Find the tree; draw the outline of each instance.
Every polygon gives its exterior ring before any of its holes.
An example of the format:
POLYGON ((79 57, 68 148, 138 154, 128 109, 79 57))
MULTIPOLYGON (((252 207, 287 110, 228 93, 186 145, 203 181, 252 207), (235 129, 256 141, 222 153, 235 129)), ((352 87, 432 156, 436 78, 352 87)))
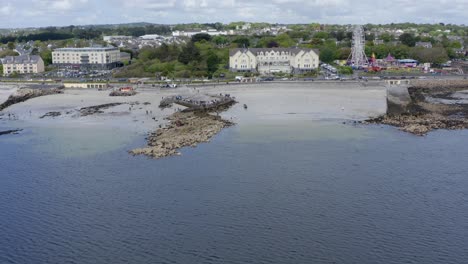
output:
POLYGON ((41 52, 40 55, 44 62, 45 66, 52 64, 52 51, 48 50, 45 50, 41 52))
POLYGON ((212 39, 215 44, 219 45, 223 45, 228 44, 229 41, 228 40, 225 36, 217 35, 219 36, 216 36, 212 39))
POLYGON ((195 46, 193 42, 189 42, 182 50, 178 57, 178 61, 186 65, 193 61, 198 61, 200 58, 200 53, 196 46, 195 46))
POLYGON ((371 34, 366 34, 365 36, 365 40, 367 41, 371 41, 375 40, 375 34, 373 33, 369 33, 371 34))
POLYGON ((329 38, 329 34, 326 32, 317 32, 316 34, 315 32, 314 38, 323 39, 327 39, 329 38))
POLYGON ((393 40, 393 36, 388 33, 384 33, 382 34, 381 34, 379 38, 383 40, 385 43, 389 42, 393 40))
POLYGON ((279 45, 276 41, 272 40, 267 43, 267 48, 275 48, 279 47, 279 45))
POLYGON ((275 39, 275 40, 281 48, 282 47, 290 47, 295 45, 297 43, 287 34, 283 34, 285 33, 278 35, 275 39))
POLYGON ((211 36, 209 34, 205 33, 198 33, 200 34, 196 34, 192 36, 192 39, 191 37, 192 42, 198 42, 203 40, 208 41, 209 41, 211 40, 211 36))
POLYGON ((336 56, 336 58, 340 60, 347 60, 349 57, 351 53, 351 48, 341 48, 337 51, 336 56))
POLYGON ((414 47, 416 42, 415 36, 413 34, 409 33, 402 33, 404 34, 400 35, 399 39, 402 43, 402 44, 406 45, 410 47, 414 47))
POLYGON ((7 44, 7 48, 11 50, 14 50, 15 48, 15 43, 11 42, 8 42, 7 44))
POLYGON ((405 58, 409 58, 410 49, 408 46, 404 45, 397 45, 395 46, 389 46, 389 53, 393 55, 396 58, 403 59, 405 58))
POLYGON ((353 74, 353 70, 352 67, 348 66, 339 66, 338 68, 338 72, 341 74, 349 75, 353 74))
POLYGON ((5 51, 0 51, 0 58, 3 58, 7 56, 16 56, 20 55, 16 52, 12 50, 3 50, 5 51))
POLYGON ((34 55, 39 55, 39 51, 37 47, 34 47, 31 51, 31 53, 29 54, 34 55))
POLYGON ((333 36, 339 41, 341 41, 346 38, 346 35, 344 31, 339 31, 333 36))
POLYGON ((419 48, 414 48, 412 49, 410 54, 411 54, 413 58, 421 62, 426 63, 426 62, 431 63, 441 64, 447 62, 449 58, 447 52, 444 48, 440 47, 432 48, 427 48, 417 47, 419 48))
POLYGON ((333 61, 335 58, 335 53, 333 49, 326 47, 321 50, 320 51, 320 59, 322 62, 329 63, 333 62, 333 61))
POLYGON ((238 47, 244 48, 248 48, 250 45, 250 40, 246 37, 240 37, 236 39, 232 42, 235 43, 239 46, 238 47))
POLYGON ((213 73, 217 71, 218 67, 218 65, 220 62, 220 60, 214 52, 210 51, 208 54, 206 64, 207 62, 207 70, 210 78, 211 76, 212 78, 213 73))

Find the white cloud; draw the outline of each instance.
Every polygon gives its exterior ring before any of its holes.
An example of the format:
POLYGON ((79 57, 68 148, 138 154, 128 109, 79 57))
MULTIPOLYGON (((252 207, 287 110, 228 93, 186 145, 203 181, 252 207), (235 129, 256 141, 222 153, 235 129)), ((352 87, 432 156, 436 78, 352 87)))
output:
POLYGON ((1 7, 0 8, 0 15, 7 16, 11 15, 13 11, 13 6, 9 3, 5 5, 1 7))
POLYGON ((309 23, 313 22, 326 23, 349 24, 407 22, 436 23, 440 22, 462 24, 467 22, 465 13, 468 8, 468 0, 431 0, 419 1, 397 0, 300 0, 91 0, 1 0, 9 3, 0 5, 0 24, 4 27, 67 25, 75 23, 120 23, 141 21, 157 23, 220 22, 227 22, 245 20, 251 21, 281 23, 309 23), (7 16, 14 16, 18 19, 13 20, 7 16))

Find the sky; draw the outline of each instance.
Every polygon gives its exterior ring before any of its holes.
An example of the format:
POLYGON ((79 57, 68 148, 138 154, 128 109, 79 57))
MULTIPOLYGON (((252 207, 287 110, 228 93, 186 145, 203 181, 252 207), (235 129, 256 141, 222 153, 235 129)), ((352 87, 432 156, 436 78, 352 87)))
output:
POLYGON ((321 0, 0 0, 0 28, 10 28, 33 27, 104 24, 113 24, 133 22, 146 22, 162 24, 193 23, 191 22, 206 23, 221 22, 225 23, 239 21, 281 23, 299 23, 352 24, 364 24, 368 23, 379 24, 406 22, 425 23, 447 23, 468 25, 468 0, 321 0))

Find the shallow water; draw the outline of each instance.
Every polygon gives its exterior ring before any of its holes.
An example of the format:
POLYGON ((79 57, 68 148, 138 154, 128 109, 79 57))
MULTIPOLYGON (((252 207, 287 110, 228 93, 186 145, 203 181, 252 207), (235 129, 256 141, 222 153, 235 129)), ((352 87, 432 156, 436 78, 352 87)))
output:
POLYGON ((89 127, 73 132, 51 128, 28 128, 19 135, 0 136, 0 235, 0 263, 406 263, 468 263, 468 149, 465 145, 468 131, 436 131, 425 137, 418 137, 386 127, 345 125, 338 121, 267 119, 241 123, 222 132, 210 143, 182 150, 183 156, 157 160, 128 156, 125 151, 145 143, 141 136, 126 136, 124 132, 115 134, 89 127))

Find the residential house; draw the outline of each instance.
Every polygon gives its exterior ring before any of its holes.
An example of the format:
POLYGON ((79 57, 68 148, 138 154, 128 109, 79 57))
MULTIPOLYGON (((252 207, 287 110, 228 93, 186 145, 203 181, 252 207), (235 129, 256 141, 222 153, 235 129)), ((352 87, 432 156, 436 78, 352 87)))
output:
POLYGON ((8 56, 0 60, 2 61, 3 67, 3 75, 6 76, 10 75, 15 72, 20 74, 35 73, 39 73, 44 72, 45 68, 44 63, 41 57, 36 55, 22 55, 20 56, 8 56))
POLYGON ((375 44, 373 45, 383 45, 384 44, 384 40, 378 39, 374 39, 373 43, 375 44))
POLYGON ((430 42, 416 42, 415 46, 417 47, 432 48, 432 43, 430 42))

